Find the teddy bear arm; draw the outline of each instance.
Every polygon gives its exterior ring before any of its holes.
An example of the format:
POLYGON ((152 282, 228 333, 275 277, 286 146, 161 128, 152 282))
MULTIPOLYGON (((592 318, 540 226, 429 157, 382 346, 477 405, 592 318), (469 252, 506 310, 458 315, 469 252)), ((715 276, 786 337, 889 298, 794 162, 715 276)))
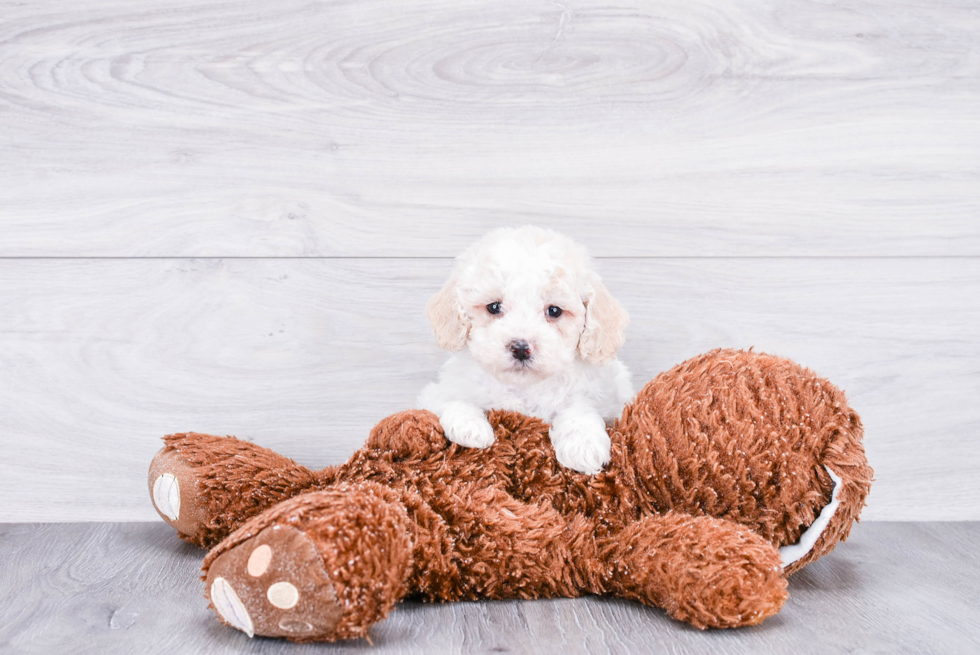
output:
POLYGON ((395 460, 420 459, 444 450, 450 445, 445 437, 437 415, 427 410, 407 410, 392 415, 380 421, 371 431, 362 452, 395 460))
POLYGON ((602 591, 663 608, 673 618, 687 622, 699 628, 725 628, 755 625, 779 611, 787 597, 787 584, 781 570, 779 554, 773 546, 744 526, 732 522, 705 516, 692 516, 677 512, 648 516, 600 539, 596 566, 604 571, 602 591))

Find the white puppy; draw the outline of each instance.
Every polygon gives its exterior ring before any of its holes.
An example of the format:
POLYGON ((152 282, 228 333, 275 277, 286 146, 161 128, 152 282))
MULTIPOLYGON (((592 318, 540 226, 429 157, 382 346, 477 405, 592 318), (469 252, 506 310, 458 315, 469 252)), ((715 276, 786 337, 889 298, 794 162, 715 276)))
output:
POLYGON ((610 444, 605 423, 618 417, 633 392, 627 368, 614 357, 623 342, 628 315, 602 284, 584 247, 550 230, 529 226, 499 229, 486 235, 458 257, 451 278, 425 307, 439 346, 456 353, 444 366, 437 381, 423 388, 417 404, 437 415, 448 439, 466 447, 488 447, 495 437, 484 411, 490 409, 512 410, 541 418, 551 424, 550 437, 560 464, 587 474, 597 474, 610 457, 610 444))

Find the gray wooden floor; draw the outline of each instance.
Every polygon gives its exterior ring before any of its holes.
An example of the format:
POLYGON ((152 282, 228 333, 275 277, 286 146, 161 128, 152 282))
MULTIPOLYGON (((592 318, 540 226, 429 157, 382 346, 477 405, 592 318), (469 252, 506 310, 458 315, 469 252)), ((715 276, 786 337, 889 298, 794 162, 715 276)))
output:
POLYGON ((980 653, 980 523, 866 522, 854 528, 851 540, 790 580, 791 597, 782 612, 757 628, 702 632, 666 618, 664 612, 617 599, 598 598, 433 605, 404 603, 370 632, 373 647, 364 640, 336 645, 294 645, 282 641, 248 637, 219 624, 207 608, 197 571, 204 552, 178 541, 169 527, 154 523, 0 524, 0 651, 7 653, 285 653, 366 651, 381 655, 387 653, 493 652, 616 653, 660 652, 677 653, 980 653))

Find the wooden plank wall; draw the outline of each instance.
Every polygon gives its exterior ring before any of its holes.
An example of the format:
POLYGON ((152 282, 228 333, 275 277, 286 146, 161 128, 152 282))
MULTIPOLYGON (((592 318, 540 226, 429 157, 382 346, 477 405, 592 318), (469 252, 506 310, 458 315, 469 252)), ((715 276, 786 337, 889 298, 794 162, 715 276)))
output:
POLYGON ((563 230, 590 246, 600 270, 633 317, 622 356, 639 382, 688 357, 718 346, 754 347, 794 358, 843 386, 866 422, 866 446, 877 475, 866 519, 980 519, 980 43, 980 15, 973 6, 948 2, 714 2, 626 0, 616 4, 508 0, 279 2, 0 2, 0 499, 0 521, 143 520, 155 517, 145 490, 145 468, 166 432, 192 430, 237 434, 319 467, 345 460, 379 418, 408 406, 442 361, 421 311, 450 269, 452 256, 492 226, 532 223, 563 230))

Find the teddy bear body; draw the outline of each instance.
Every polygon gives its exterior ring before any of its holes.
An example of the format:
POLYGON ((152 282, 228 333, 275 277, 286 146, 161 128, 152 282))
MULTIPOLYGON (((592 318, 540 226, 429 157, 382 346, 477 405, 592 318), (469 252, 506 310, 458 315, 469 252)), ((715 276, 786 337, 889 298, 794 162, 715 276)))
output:
POLYGON ((699 627, 733 627, 758 623, 779 610, 786 598, 786 576, 829 551, 845 537, 863 505, 872 477, 861 446, 862 424, 837 387, 788 360, 746 351, 717 350, 679 365, 648 383, 611 429, 612 460, 600 474, 588 477, 557 464, 544 422, 512 412, 491 411, 496 440, 488 449, 468 449, 447 442, 434 415, 424 411, 401 412, 378 423, 364 446, 346 464, 314 472, 268 450, 236 439, 190 433, 170 436, 149 470, 151 491, 158 509, 185 540, 213 548, 204 561, 206 592, 222 620, 246 632, 303 641, 361 637, 403 597, 435 601, 614 594, 664 608, 670 615, 699 627), (834 510, 802 556, 784 563, 777 548, 795 543, 828 505, 834 510))

